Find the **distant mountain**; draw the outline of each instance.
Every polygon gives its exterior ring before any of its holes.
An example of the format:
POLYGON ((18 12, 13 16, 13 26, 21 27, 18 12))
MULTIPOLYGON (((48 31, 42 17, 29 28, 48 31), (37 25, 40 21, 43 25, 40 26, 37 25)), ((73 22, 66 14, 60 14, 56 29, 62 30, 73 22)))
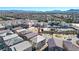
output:
POLYGON ((41 11, 31 11, 27 10, 29 11, 21 10, 0 10, 0 13, 79 13, 79 9, 69 9, 71 10, 64 11, 58 10, 46 11, 45 12, 41 11))
POLYGON ((67 10, 66 12, 75 13, 79 13, 79 9, 69 9, 71 10, 67 10))
POLYGON ((79 13, 79 9, 72 9, 65 11, 57 10, 49 11, 45 11, 48 13, 79 13))
POLYGON ((64 11, 58 10, 55 10, 51 11, 47 11, 44 13, 62 13, 64 11))
POLYGON ((78 11, 79 13, 79 9, 71 9, 69 10, 67 11, 78 11))
POLYGON ((41 13, 43 11, 31 11, 19 10, 0 10, 0 13, 6 13, 4 12, 9 13, 41 13))

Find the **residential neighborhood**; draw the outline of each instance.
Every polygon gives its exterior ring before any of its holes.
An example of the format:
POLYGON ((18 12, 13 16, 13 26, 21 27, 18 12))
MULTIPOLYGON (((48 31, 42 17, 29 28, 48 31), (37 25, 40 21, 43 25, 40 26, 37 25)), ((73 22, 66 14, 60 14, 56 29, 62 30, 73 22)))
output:
POLYGON ((4 10, 0 10, 0 51, 79 51, 79 12, 77 12, 78 10, 77 11, 75 10, 61 11, 57 12, 53 11, 41 12, 42 11, 38 12, 32 11, 33 12, 28 11, 27 13, 27 11, 19 10, 15 11, 11 10, 10 11, 4 10))

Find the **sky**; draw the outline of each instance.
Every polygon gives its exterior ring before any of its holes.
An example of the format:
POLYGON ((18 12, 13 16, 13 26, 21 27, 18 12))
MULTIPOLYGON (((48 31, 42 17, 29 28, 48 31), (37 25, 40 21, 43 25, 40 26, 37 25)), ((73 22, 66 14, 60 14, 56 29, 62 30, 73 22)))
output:
POLYGON ((79 9, 79 7, 0 7, 0 10, 19 10, 32 11, 49 11, 58 10, 65 11, 71 9, 79 9))

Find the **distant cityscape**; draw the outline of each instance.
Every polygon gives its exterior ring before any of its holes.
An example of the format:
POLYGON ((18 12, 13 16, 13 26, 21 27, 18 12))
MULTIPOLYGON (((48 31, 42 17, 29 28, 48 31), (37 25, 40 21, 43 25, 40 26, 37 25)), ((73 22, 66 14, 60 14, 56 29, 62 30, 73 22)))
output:
POLYGON ((5 8, 0 9, 0 51, 79 51, 79 8, 67 8, 69 9, 62 7, 64 8, 52 8, 54 9, 50 8, 46 8, 48 9, 46 11, 45 8, 35 8, 35 9, 31 7, 22 9, 23 8, 17 7, 19 8, 10 8, 10 9, 5 7, 5 8))

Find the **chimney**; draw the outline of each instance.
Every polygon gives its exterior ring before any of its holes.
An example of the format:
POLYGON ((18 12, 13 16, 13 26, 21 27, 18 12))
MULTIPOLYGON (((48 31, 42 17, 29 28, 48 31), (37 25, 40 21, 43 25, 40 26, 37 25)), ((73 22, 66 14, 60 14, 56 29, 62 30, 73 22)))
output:
POLYGON ((42 28, 38 27, 38 35, 42 35, 41 29, 42 28))

